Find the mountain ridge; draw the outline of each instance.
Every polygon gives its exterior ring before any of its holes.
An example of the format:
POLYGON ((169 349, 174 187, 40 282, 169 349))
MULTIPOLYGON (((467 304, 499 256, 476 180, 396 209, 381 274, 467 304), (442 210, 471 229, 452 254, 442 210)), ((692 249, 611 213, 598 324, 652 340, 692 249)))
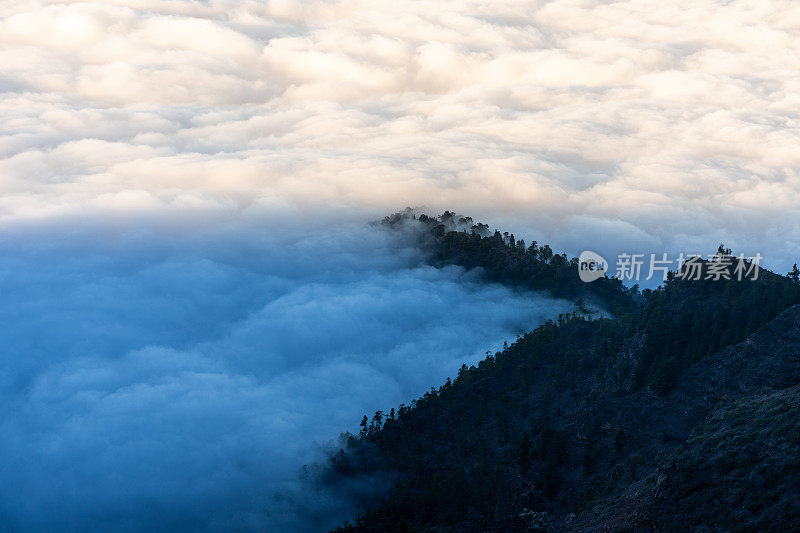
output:
MULTIPOLYGON (((457 376, 396 411, 364 418, 360 435, 342 435, 340 450, 327 466, 325 477, 329 486, 379 472, 395 479, 381 501, 338 530, 359 531, 501 531, 690 529, 724 531, 764 526, 770 522, 798 527, 800 481, 792 457, 798 443, 787 441, 782 456, 752 456, 750 466, 762 469, 765 459, 795 472, 775 480, 764 503, 745 495, 735 507, 714 510, 719 476, 737 481, 732 490, 741 495, 751 479, 707 460, 706 441, 729 431, 728 413, 765 402, 785 407, 782 419, 768 421, 783 428, 793 416, 800 369, 800 283, 764 270, 758 280, 691 281, 672 274, 661 288, 637 292, 613 281, 607 286, 618 293, 608 300, 617 313, 612 317, 588 317, 577 311, 537 327, 497 354, 491 354, 477 366, 460 368, 457 376)), ((488 249, 494 269, 485 271, 486 279, 517 286, 544 289, 543 279, 552 282, 553 294, 578 295, 560 276, 570 268, 577 279, 577 263, 564 257, 553 267, 538 258, 520 260, 528 251, 511 239, 454 229, 443 231, 440 217, 422 223, 430 229, 425 237, 432 263, 483 266, 488 249)), ((757 411, 751 420, 739 420, 736 450, 774 449, 769 435, 758 431, 757 411)))

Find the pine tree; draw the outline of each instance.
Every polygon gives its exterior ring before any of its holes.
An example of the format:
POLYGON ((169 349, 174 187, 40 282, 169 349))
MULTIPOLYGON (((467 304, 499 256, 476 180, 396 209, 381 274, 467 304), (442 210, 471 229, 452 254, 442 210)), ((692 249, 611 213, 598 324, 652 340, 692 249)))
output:
POLYGON ((788 273, 788 277, 795 283, 800 283, 800 271, 798 268, 798 266, 796 262, 793 266, 792 270, 788 273))

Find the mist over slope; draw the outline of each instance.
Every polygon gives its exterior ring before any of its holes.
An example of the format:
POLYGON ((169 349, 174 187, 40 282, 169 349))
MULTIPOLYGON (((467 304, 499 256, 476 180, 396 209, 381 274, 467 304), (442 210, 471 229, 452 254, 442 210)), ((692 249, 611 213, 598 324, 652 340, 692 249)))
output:
POLYGON ((457 266, 439 270, 425 265, 421 253, 397 235, 367 225, 318 226, 314 231, 277 224, 252 225, 234 221, 193 231, 173 228, 78 226, 5 230, 0 236, 0 308, 4 326, 0 332, 0 397, 4 406, 0 421, 0 521, 10 530, 177 530, 288 528, 292 530, 318 530, 350 516, 350 505, 337 502, 335 494, 295 495, 299 467, 320 454, 317 444, 356 427, 362 413, 407 401, 454 372, 463 362, 472 363, 519 332, 570 308, 573 304, 486 284, 457 266))

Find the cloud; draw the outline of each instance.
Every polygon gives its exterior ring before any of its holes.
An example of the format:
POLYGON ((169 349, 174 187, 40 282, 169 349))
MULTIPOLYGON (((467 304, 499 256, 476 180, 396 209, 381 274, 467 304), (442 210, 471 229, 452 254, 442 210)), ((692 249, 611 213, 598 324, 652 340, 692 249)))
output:
POLYGON ((637 229, 633 233, 605 234, 613 250, 632 249, 645 231, 657 251, 727 239, 736 250, 759 251, 781 268, 798 254, 798 228, 790 222, 798 206, 797 109, 796 55, 800 10, 788 1, 722 3, 710 1, 669 4, 646 2, 494 2, 408 3, 347 1, 195 2, 143 0, 135 2, 15 3, 2 6, 2 140, 0 144, 0 219, 9 222, 112 209, 117 213, 209 208, 219 204, 261 212, 331 209, 375 214, 425 202, 437 209, 453 208, 556 241, 575 231, 567 222, 575 214, 637 229))
POLYGON ((454 373, 462 362, 473 363, 517 333, 571 308, 573 304, 484 284, 457 268, 435 269, 424 265, 417 250, 378 228, 346 225, 308 235, 297 229, 273 227, 270 233, 234 221, 229 229, 170 236, 130 231, 109 235, 97 228, 48 229, 37 235, 3 232, 0 265, 0 314, 3 318, 0 393, 5 408, 0 420, 1 520, 15 530, 260 529, 278 524, 290 530, 319 530, 350 518, 351 504, 334 492, 298 499, 296 483, 301 464, 318 459, 320 444, 356 427, 363 414, 407 402, 454 373))
POLYGON ((287 479, 308 437, 328 439, 365 411, 407 399, 449 373, 467 355, 476 357, 518 325, 506 306, 525 297, 477 285, 458 271, 426 269, 370 234, 344 229, 412 204, 455 210, 575 255, 588 246, 608 257, 624 252, 711 252, 721 240, 737 252, 762 253, 766 266, 785 272, 800 254, 798 143, 800 7, 790 1, 513 1, 217 0, 31 1, 0 2, 0 283, 5 330, 0 385, 10 408, 4 422, 5 489, 0 517, 42 527, 54 516, 97 525, 197 516, 199 525, 236 516, 241 529, 263 521, 265 479, 287 479), (337 417, 316 418, 301 406, 328 404, 337 417), (295 408, 286 395, 308 399, 295 408))

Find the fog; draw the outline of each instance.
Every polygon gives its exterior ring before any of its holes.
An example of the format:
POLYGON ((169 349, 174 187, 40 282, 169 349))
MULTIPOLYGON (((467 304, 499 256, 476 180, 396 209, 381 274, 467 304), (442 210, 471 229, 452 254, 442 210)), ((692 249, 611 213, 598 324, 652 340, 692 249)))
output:
POLYGON ((457 267, 438 270, 424 265, 420 252, 380 227, 345 223, 311 233, 287 227, 246 227, 232 220, 227 229, 211 228, 191 233, 120 230, 39 228, 21 235, 5 231, 0 242, 0 315, 4 320, 0 336, 0 393, 4 407, 0 420, 0 522, 14 529, 187 530, 277 528, 318 530, 352 516, 352 502, 339 502, 336 494, 317 494, 311 499, 298 498, 297 473, 302 464, 321 459, 319 445, 347 430, 356 432, 362 415, 406 403, 468 364, 545 319, 572 309, 572 304, 485 284, 457 267))

